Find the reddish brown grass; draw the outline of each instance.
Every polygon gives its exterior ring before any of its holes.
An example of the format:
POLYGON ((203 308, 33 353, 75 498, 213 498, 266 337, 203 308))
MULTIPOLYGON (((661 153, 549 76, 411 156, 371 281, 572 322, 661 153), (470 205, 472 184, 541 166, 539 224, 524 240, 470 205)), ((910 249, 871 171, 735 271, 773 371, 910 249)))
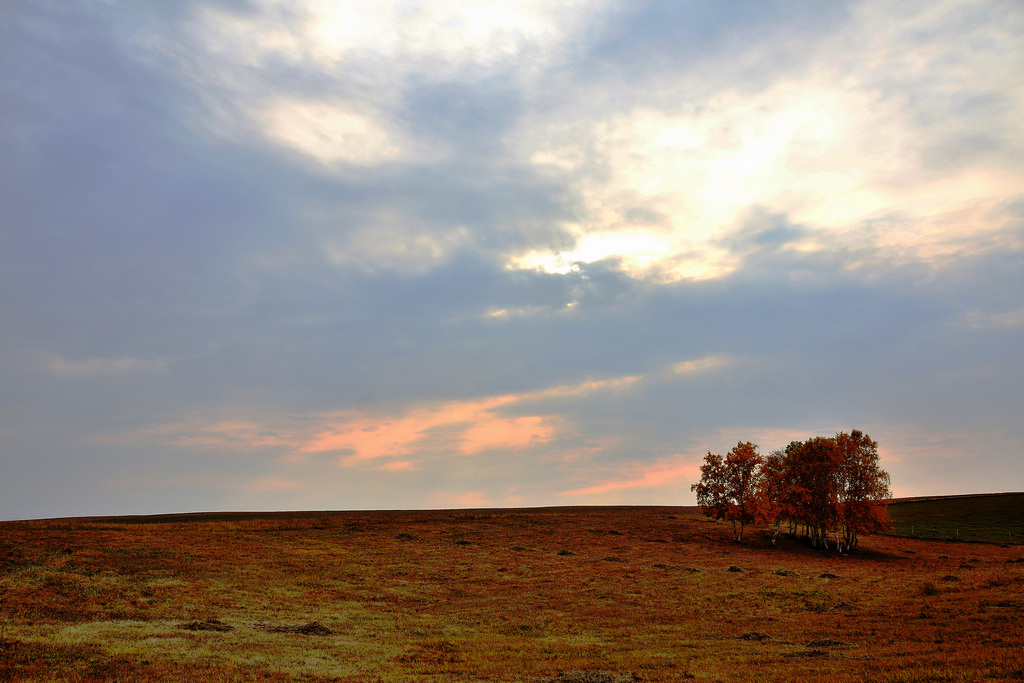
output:
POLYGON ((755 680, 908 681, 1024 679, 1024 548, 880 537, 862 538, 862 551, 849 557, 807 548, 798 539, 783 539, 775 549, 756 533, 743 545, 732 544, 728 527, 705 520, 695 508, 604 508, 187 516, 145 520, 87 519, 0 523, 0 680, 421 681, 604 681, 755 680))

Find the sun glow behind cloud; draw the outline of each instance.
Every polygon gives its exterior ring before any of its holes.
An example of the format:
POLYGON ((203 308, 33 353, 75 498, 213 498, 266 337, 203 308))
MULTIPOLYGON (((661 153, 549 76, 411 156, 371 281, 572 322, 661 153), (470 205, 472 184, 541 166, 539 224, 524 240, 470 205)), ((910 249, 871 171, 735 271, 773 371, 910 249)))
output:
MULTIPOLYGON (((922 260, 933 256, 919 233, 952 213, 1011 194, 1024 183, 1020 169, 1000 171, 967 169, 956 175, 932 179, 917 166, 912 127, 896 112, 877 106, 869 92, 855 92, 804 83, 782 85, 754 99, 727 97, 699 113, 672 115, 645 110, 587 127, 578 134, 603 152, 605 172, 578 181, 586 221, 566 226, 577 237, 574 249, 546 253, 534 251, 515 257, 509 266, 565 273, 575 264, 619 257, 626 272, 642 275, 659 270, 666 280, 715 278, 732 272, 740 263, 719 241, 751 206, 764 207, 811 228, 812 236, 789 247, 806 251, 818 248, 812 233, 861 240, 863 224, 885 214, 902 217, 872 246, 914 249, 922 260), (658 224, 650 226, 634 223, 632 216, 656 217, 658 224)), ((954 235, 960 238, 1003 227, 979 212, 954 235)), ((566 173, 581 175, 570 149, 561 160, 551 152, 535 153, 534 162, 556 163, 566 173)), ((954 237, 948 224, 939 232, 945 240, 954 237)))
POLYGON ((606 4, 578 1, 554 3, 531 0, 487 0, 470 4, 431 0, 414 3, 387 1, 368 3, 335 2, 331 0, 303 0, 299 2, 259 0, 259 11, 240 13, 207 7, 202 10, 201 20, 211 38, 217 38, 224 49, 244 54, 250 63, 260 63, 268 52, 293 60, 311 61, 327 65, 358 64, 368 59, 391 64, 402 70, 435 69, 433 77, 448 78, 460 69, 485 70, 529 52, 537 67, 537 57, 561 46, 567 33, 579 29, 606 4))
MULTIPOLYGON (((595 117, 594 110, 561 108, 552 116, 541 112, 529 120, 520 138, 522 154, 535 166, 571 180, 580 200, 579 218, 564 225, 577 242, 572 249, 527 251, 510 258, 509 266, 565 274, 573 265, 616 257, 626 272, 641 277, 657 276, 666 281, 723 277, 742 264, 720 241, 753 206, 785 217, 809 228, 804 240, 786 247, 807 252, 838 242, 849 248, 895 248, 926 263, 934 257, 932 232, 962 246, 976 234, 1001 230, 1003 225, 978 212, 956 229, 951 216, 1017 194, 1024 183, 1021 163, 936 169, 929 166, 936 137, 967 135, 928 116, 892 89, 892 83, 923 82, 935 71, 944 72, 944 87, 960 90, 964 99, 991 91, 1014 101, 1014 112, 1024 106, 1024 87, 1011 77, 1015 66, 1004 62, 1011 34, 979 27, 941 43, 921 43, 910 38, 918 30, 948 31, 961 7, 950 2, 878 32, 881 4, 864 3, 835 43, 863 60, 815 48, 820 66, 802 70, 756 93, 723 89, 699 103, 662 97, 656 107, 640 104, 595 117), (882 236, 863 227, 884 216, 900 216, 882 236), (904 53, 893 55, 891 44, 905 44, 904 53)), ((681 77, 674 85, 683 92, 715 92, 705 79, 711 68, 681 77)), ((729 58, 756 63, 756 49, 729 58)), ((1003 128, 1010 123, 996 113, 993 125, 1003 128)))
POLYGON ((395 159, 402 153, 401 146, 374 116, 353 111, 343 103, 285 100, 268 105, 258 119, 269 137, 326 165, 342 162, 359 165, 372 165, 395 159))
MULTIPOLYGON (((258 86, 261 69, 279 62, 299 66, 325 79, 349 82, 349 87, 340 88, 363 100, 394 104, 405 81, 411 77, 442 81, 461 77, 482 78, 497 72, 527 78, 542 69, 566 46, 567 38, 600 15, 606 3, 491 0, 474 3, 453 3, 442 0, 428 0, 412 4, 386 0, 370 3, 335 2, 331 0, 256 0, 254 11, 237 11, 211 6, 200 6, 192 26, 201 48, 221 63, 225 61, 248 68, 245 78, 234 79, 235 94, 245 96, 245 89, 258 86)), ((194 74, 207 79, 211 74, 194 74)))
POLYGON ((587 12, 596 9, 588 3, 576 2, 554 4, 550 2, 493 0, 468 4, 430 0, 413 4, 384 2, 356 4, 318 0, 304 4, 309 16, 304 33, 309 50, 321 61, 343 62, 369 54, 401 62, 432 61, 448 68, 486 69, 495 63, 513 59, 525 51, 550 49, 560 43, 566 31, 578 24, 587 12))
MULTIPOLYGON (((907 12, 897 22, 879 20, 889 9, 872 2, 859 4, 845 28, 826 45, 808 45, 810 64, 759 90, 719 87, 712 79, 765 58, 756 42, 659 85, 669 93, 707 93, 707 97, 680 96, 638 97, 631 106, 589 106, 589 89, 566 90, 559 106, 526 111, 505 142, 530 167, 567 183, 579 209, 559 226, 576 243, 570 248, 533 244, 506 255, 506 268, 565 274, 580 264, 614 260, 629 276, 663 282, 717 278, 735 272, 744 262, 721 241, 754 206, 808 227, 803 239, 785 247, 807 253, 842 244, 845 249, 892 248, 925 262, 933 257, 919 234, 923 225, 935 225, 942 212, 1013 195, 1024 182, 1021 164, 973 166, 937 173, 927 167, 936 135, 961 135, 951 124, 924 120, 914 104, 893 91, 893 83, 926 83, 929 74, 944 67, 944 84, 969 98, 972 92, 997 91, 1024 107, 1024 87, 1008 76, 1015 69, 1003 61, 1013 38, 988 26, 972 27, 935 44, 914 39, 922 31, 947 32, 960 6, 942 2, 926 12, 907 12), (895 216, 884 235, 871 235, 863 226, 895 216)), ((295 4, 264 0, 256 13, 202 8, 194 25, 209 54, 244 66, 243 75, 218 77, 215 70, 197 71, 203 90, 229 97, 210 111, 243 112, 266 138, 327 168, 443 158, 450 153, 400 127, 395 120, 409 78, 431 82, 504 73, 530 79, 576 44, 603 8, 580 3, 512 3, 502 0, 467 6, 431 1, 414 6, 385 2, 361 6, 314 0, 295 4), (293 64, 339 86, 329 99, 275 89, 271 98, 260 84, 262 67, 277 62, 293 64)), ((408 247, 403 254, 378 246, 406 244, 408 239, 347 240, 324 248, 372 270, 387 263, 423 270, 454 254, 445 236, 418 231, 427 248, 408 247)), ((972 235, 1001 227, 977 220, 960 231, 972 235)), ((220 130, 237 131, 246 128, 225 119, 220 130)))

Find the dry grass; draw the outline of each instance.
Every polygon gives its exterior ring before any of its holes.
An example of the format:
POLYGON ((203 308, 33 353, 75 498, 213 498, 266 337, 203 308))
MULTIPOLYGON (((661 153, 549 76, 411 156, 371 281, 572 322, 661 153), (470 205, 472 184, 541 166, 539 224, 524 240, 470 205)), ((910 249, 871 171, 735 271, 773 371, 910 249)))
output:
POLYGON ((516 681, 617 683, 621 681, 740 680, 924 681, 1024 679, 1024 549, 874 536, 862 540, 863 551, 850 557, 811 550, 792 538, 773 548, 756 536, 742 546, 729 542, 730 529, 704 520, 694 508, 607 508, 190 516, 151 519, 64 520, 0 524, 0 680, 419 681, 516 681))

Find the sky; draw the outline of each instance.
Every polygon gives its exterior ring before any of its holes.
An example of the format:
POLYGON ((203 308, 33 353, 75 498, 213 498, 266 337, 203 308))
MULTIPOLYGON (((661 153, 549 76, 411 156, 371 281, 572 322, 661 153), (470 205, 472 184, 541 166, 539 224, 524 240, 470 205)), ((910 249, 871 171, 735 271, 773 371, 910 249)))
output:
POLYGON ((1024 491, 1024 5, 1016 0, 853 0, 849 2, 568 0, 8 0, 0 3, 0 519, 227 510, 409 509, 557 505, 691 505, 702 456, 753 440, 764 454, 797 440, 859 428, 875 438, 895 496, 1024 491))

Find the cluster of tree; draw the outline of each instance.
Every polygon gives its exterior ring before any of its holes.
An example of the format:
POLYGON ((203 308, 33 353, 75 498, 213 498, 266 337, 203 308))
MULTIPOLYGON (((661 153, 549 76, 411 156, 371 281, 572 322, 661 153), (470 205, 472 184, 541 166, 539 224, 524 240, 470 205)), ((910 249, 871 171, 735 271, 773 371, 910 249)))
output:
POLYGON ((735 541, 742 541, 744 526, 763 523, 770 527, 774 546, 782 524, 787 523, 789 534, 797 534, 801 527, 813 546, 828 548, 830 532, 834 533, 838 551, 848 551, 857 548, 859 534, 884 531, 891 527, 885 501, 891 498, 888 474, 878 466, 878 443, 857 429, 849 433, 841 432, 834 437, 818 437, 790 443, 785 449, 763 456, 758 453, 758 445, 742 441, 724 456, 708 452, 701 468, 701 480, 691 487, 706 516, 732 521, 735 541))

